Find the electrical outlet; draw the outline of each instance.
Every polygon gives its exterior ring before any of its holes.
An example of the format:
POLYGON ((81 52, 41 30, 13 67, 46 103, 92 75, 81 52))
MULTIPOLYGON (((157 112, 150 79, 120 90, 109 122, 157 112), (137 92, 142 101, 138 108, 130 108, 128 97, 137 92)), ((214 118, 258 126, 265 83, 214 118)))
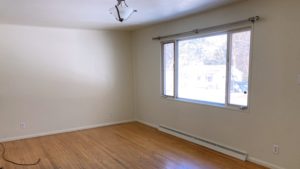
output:
POLYGON ((274 144, 273 147, 273 153, 275 154, 279 154, 279 145, 274 144))
POLYGON ((20 122, 20 127, 21 129, 25 129, 26 127, 26 123, 24 122, 20 122))

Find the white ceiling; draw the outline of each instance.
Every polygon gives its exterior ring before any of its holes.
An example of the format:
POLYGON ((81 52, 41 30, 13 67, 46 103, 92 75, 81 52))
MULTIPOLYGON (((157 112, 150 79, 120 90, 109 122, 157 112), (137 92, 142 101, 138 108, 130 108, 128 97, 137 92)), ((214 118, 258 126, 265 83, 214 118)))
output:
POLYGON ((87 28, 96 29, 133 29, 147 25, 164 21, 166 21, 204 11, 242 0, 126 0, 127 4, 131 7, 138 10, 129 20, 124 23, 119 23, 109 14, 108 9, 115 5, 117 1, 115 0, 0 0, 0 23, 42 26, 61 27, 87 28))

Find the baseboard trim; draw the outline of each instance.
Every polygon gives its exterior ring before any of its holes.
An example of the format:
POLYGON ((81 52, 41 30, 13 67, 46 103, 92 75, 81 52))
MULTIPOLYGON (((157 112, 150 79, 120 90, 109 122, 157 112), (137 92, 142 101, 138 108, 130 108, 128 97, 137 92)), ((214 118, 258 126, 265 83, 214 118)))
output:
POLYGON ((52 131, 40 133, 27 135, 20 136, 7 138, 2 138, 1 137, 0 142, 6 142, 20 140, 32 138, 45 136, 57 134, 72 132, 77 131, 89 129, 95 128, 108 126, 122 124, 136 121, 134 120, 122 120, 124 121, 108 122, 107 122, 99 124, 85 126, 72 128, 59 130, 52 131))
POLYGON ((158 129, 159 125, 155 125, 151 123, 141 120, 137 120, 135 121, 151 127, 158 129))
MULTIPOLYGON (((287 168, 281 167, 279 166, 259 159, 251 156, 248 156, 246 160, 247 161, 263 166, 271 169, 285 169, 287 168)), ((158 125, 151 123, 138 119, 136 121, 138 122, 154 128, 159 129, 159 125, 158 125)), ((186 140, 189 141, 191 140, 186 140)))
POLYGON ((274 164, 261 160, 254 157, 248 156, 247 161, 257 164, 258 164, 271 169, 287 169, 280 166, 274 164))
POLYGON ((246 161, 248 155, 247 152, 225 145, 206 139, 194 136, 194 135, 180 131, 171 127, 160 125, 158 129, 163 132, 188 141, 216 151, 241 160, 244 161, 246 161))

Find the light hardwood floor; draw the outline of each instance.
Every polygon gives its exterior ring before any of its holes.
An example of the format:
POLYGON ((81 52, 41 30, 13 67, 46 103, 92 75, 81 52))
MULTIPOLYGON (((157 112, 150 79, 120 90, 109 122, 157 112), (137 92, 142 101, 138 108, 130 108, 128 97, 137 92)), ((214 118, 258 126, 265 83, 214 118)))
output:
POLYGON ((31 162, 40 157, 42 162, 39 165, 30 167, 15 166, 7 163, 1 160, 0 165, 7 169, 100 169, 265 169, 265 168, 249 162, 243 162, 188 142, 172 136, 162 133, 155 129, 136 122, 111 126, 49 136, 4 143, 7 149, 7 157, 20 162, 31 162))

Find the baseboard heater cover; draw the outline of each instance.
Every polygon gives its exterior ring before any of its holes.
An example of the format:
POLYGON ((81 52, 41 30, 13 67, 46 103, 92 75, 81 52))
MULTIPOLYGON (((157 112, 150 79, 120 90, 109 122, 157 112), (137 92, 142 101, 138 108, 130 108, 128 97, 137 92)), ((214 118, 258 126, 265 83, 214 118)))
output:
POLYGON ((208 148, 219 152, 230 156, 241 160, 246 161, 247 159, 248 154, 246 152, 238 150, 237 149, 222 145, 209 140, 200 138, 186 133, 163 125, 159 125, 158 129, 161 131, 183 139, 194 143, 208 148))

